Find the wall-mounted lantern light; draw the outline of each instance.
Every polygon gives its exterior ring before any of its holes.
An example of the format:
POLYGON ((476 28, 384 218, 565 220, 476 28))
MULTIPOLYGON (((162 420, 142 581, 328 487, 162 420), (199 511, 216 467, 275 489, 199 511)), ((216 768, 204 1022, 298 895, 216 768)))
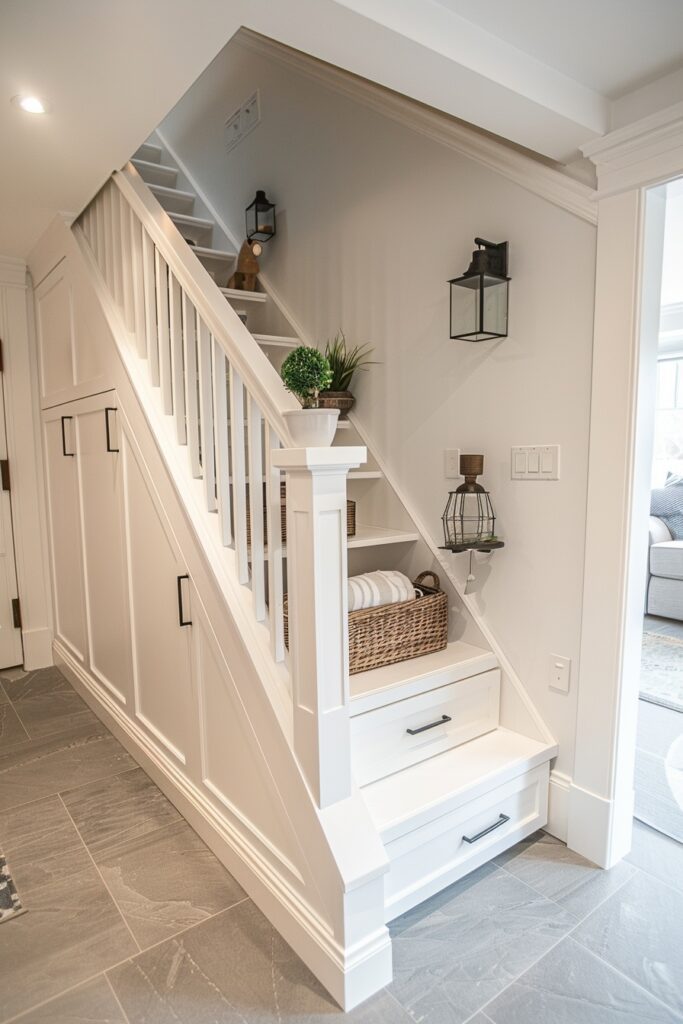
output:
POLYGON ((510 279, 507 275, 508 242, 494 243, 478 237, 473 240, 480 247, 473 252, 471 264, 461 277, 450 280, 450 339, 462 339, 470 341, 479 341, 505 337, 508 333, 508 283, 510 279))
POLYGON ((477 477, 483 473, 484 455, 461 454, 460 459, 460 472, 466 479, 455 491, 450 492, 442 517, 444 532, 444 548, 454 552, 473 550, 489 552, 505 545, 495 534, 495 525, 496 519, 490 496, 483 486, 477 482, 477 477))
POLYGON ((264 190, 258 190, 252 203, 245 210, 246 224, 246 236, 249 241, 257 240, 263 242, 269 241, 276 234, 275 209, 275 204, 268 201, 264 190))

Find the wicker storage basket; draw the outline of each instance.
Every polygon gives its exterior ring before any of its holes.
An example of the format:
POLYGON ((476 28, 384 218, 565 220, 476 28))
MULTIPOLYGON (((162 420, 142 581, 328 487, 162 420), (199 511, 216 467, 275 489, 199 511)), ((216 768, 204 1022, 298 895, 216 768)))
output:
MULTIPOLYGON (((355 536, 356 530, 356 502, 351 500, 347 500, 347 536, 351 537, 355 536)), ((281 538, 283 543, 286 543, 286 485, 284 481, 281 484, 281 538)), ((267 509, 265 485, 264 483, 264 544, 267 544, 267 509)), ((250 509, 247 501, 246 517, 247 525, 247 544, 251 545, 250 516, 250 509)))
MULTIPOLYGON (((441 589, 438 576, 432 572, 423 572, 412 582, 424 592, 424 596, 405 602, 390 604, 349 613, 349 673, 353 674, 414 658, 443 649, 447 646, 448 622, 448 597, 441 589), (422 580, 432 577, 434 586, 426 586, 422 580)), ((288 601, 284 599, 284 626, 285 642, 288 647, 288 601)))

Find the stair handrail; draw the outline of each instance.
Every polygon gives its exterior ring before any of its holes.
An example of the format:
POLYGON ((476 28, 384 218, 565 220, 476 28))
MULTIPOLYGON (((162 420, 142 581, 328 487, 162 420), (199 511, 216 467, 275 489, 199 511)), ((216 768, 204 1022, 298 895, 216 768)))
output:
POLYGON ((158 202, 130 161, 121 171, 114 172, 112 180, 133 210, 213 336, 239 374, 247 389, 257 402, 263 415, 277 435, 284 447, 293 447, 283 413, 301 408, 296 398, 286 390, 277 372, 230 304, 226 301, 211 276, 195 255, 168 214, 158 202))

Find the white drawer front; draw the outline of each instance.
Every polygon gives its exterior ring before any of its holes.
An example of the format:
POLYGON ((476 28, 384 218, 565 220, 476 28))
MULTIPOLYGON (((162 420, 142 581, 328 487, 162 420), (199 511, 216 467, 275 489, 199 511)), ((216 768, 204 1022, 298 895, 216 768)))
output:
POLYGON ((547 823, 548 762, 490 791, 456 810, 402 836, 387 845, 386 850, 391 863, 390 871, 385 877, 385 901, 386 921, 391 920, 441 890, 547 823))
POLYGON ((500 670, 495 669, 362 714, 351 719, 351 737, 354 774, 358 785, 364 785, 440 753, 497 728, 499 712, 500 670))

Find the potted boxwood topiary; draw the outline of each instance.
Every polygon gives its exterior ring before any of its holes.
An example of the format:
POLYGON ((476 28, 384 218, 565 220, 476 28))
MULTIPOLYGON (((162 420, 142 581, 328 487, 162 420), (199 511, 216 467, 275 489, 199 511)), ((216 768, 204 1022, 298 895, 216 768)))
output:
POLYGON ((332 376, 328 359, 317 349, 305 346, 299 346, 290 353, 282 364, 280 373, 286 388, 298 398, 304 408, 283 413, 293 442, 297 447, 318 447, 331 445, 335 433, 339 409, 322 409, 318 407, 320 391, 329 387, 332 376))
POLYGON ((332 342, 328 341, 325 348, 325 355, 328 360, 332 374, 332 378, 329 387, 321 392, 319 399, 320 408, 339 409, 343 418, 354 404, 355 398, 349 389, 355 372, 360 369, 364 369, 373 362, 368 357, 373 351, 368 345, 358 346, 348 349, 343 331, 340 330, 332 342))

